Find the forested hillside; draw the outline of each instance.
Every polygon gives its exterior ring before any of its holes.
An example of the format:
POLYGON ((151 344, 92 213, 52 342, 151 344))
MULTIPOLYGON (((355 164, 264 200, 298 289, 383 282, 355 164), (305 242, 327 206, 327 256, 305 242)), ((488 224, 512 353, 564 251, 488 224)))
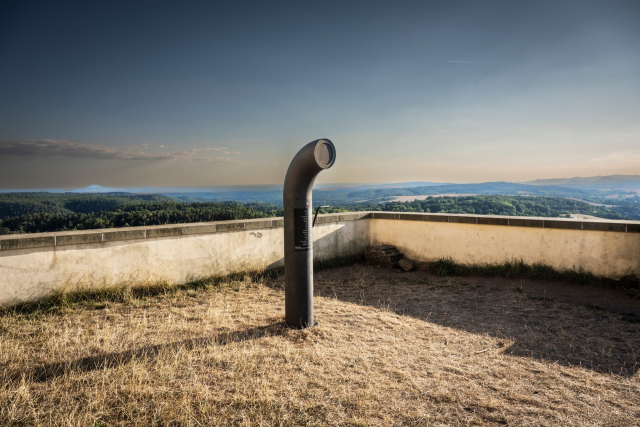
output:
MULTIPOLYGON (((356 203, 376 204, 391 201, 400 196, 427 196, 461 194, 516 196, 540 196, 574 198, 595 203, 610 204, 621 204, 621 199, 632 198, 635 205, 629 205, 627 212, 635 211, 640 217, 640 199, 634 191, 619 189, 594 189, 545 185, 533 185, 505 182, 487 182, 485 183, 425 185, 401 186, 394 187, 383 185, 365 185, 352 187, 320 188, 314 189, 313 194, 314 203, 319 205, 350 206, 356 203)), ((271 186, 265 186, 261 188, 247 188, 237 187, 226 190, 167 192, 161 193, 174 200, 180 202, 215 202, 234 201, 242 203, 267 203, 280 204, 282 200, 282 189, 271 186)))
POLYGON ((627 219, 627 217, 617 211, 603 206, 595 206, 584 202, 558 197, 512 196, 460 196, 456 197, 432 197, 422 200, 401 203, 393 202, 385 204, 385 210, 394 211, 415 212, 497 215, 520 216, 557 217, 565 217, 571 214, 581 214, 610 219, 627 219))
MULTIPOLYGON (((254 205, 231 202, 219 203, 180 203, 169 200, 156 201, 128 199, 123 203, 109 204, 109 201, 95 201, 96 211, 90 211, 90 204, 78 202, 78 212, 67 209, 51 212, 47 204, 44 211, 7 218, 0 220, 0 234, 7 234, 17 231, 23 233, 106 228, 213 221, 269 217, 274 217, 282 214, 282 210, 278 206, 263 204, 254 205), (108 209, 99 209, 106 205, 110 205, 108 209)), ((73 205, 69 203, 68 207, 73 205)))
POLYGON ((95 194, 81 194, 67 193, 63 194, 42 192, 34 193, 0 193, 0 220, 36 213, 57 213, 61 214, 97 212, 111 210, 119 206, 123 207, 134 205, 138 205, 142 202, 167 202, 172 200, 168 197, 160 195, 149 195, 139 194, 133 195, 125 193, 111 193, 107 196, 95 194))
MULTIPOLYGON (((26 233, 169 224, 270 217, 282 216, 282 204, 222 202, 189 203, 177 202, 160 195, 85 195, 38 193, 9 193, 0 195, 0 235, 16 232, 26 233)), ((457 197, 430 197, 422 201, 405 202, 332 204, 329 209, 323 209, 321 213, 368 210, 377 211, 422 212, 524 216, 563 217, 573 214, 582 214, 611 219, 631 219, 622 213, 606 207, 592 205, 579 201, 557 197, 513 196, 461 196, 457 197)))

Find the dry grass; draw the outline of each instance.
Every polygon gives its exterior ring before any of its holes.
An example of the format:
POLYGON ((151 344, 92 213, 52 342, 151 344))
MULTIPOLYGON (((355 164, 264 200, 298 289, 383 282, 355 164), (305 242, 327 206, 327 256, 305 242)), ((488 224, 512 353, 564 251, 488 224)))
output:
POLYGON ((530 298, 516 286, 511 289, 475 285, 474 278, 439 278, 420 272, 406 274, 357 266, 323 271, 317 275, 316 314, 321 326, 302 331, 284 328, 282 279, 238 280, 197 290, 191 289, 102 304, 76 304, 56 310, 42 310, 0 316, 0 425, 62 425, 77 426, 144 425, 528 425, 601 425, 636 426, 640 423, 640 383, 637 354, 640 348, 640 326, 619 315, 572 304, 530 298))

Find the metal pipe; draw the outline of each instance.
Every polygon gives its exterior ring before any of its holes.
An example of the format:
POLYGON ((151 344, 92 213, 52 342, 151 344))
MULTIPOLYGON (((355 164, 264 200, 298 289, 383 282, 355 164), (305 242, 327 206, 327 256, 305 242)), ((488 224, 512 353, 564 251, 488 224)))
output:
POLYGON ((291 327, 304 328, 315 325, 313 310, 313 249, 312 226, 312 187, 318 173, 331 167, 335 163, 336 153, 333 143, 327 139, 320 139, 303 146, 290 163, 285 179, 283 196, 284 208, 284 242, 285 264, 285 323, 291 327))

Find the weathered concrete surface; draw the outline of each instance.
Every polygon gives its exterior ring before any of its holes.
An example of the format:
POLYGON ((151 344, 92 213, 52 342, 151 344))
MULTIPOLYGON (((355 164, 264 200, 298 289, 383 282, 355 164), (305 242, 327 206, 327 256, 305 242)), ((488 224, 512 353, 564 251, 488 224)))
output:
MULTIPOLYGON (((0 252, 0 304, 8 304, 40 297, 60 288, 102 287, 112 285, 166 280, 178 283, 201 277, 251 269, 279 266, 283 264, 283 228, 272 228, 270 219, 267 229, 251 224, 251 229, 231 232, 221 232, 220 228, 235 229, 241 226, 241 222, 228 222, 211 233, 212 225, 187 225, 188 232, 203 231, 211 234, 195 234, 175 235, 175 230, 180 231, 180 227, 152 227, 153 233, 140 229, 116 230, 105 232, 103 236, 128 237, 132 240, 114 241, 86 244, 66 244, 70 239, 96 239, 95 235, 86 238, 87 232, 60 233, 57 237, 65 236, 65 245, 8 250, 0 252), (151 238, 149 234, 166 237, 151 238), (146 232, 148 237, 141 236, 146 232)), ((317 224, 313 230, 315 258, 326 259, 363 253, 369 241, 369 221, 351 221, 317 224)), ((267 223, 256 221, 260 225, 267 226, 267 223)))
MULTIPOLYGON (((174 225, 0 236, 0 305, 41 297, 60 288, 94 287, 162 280, 181 283, 195 278, 243 270, 283 265, 283 223, 281 218, 273 218, 174 225)), ((410 259, 420 261, 449 258, 461 263, 496 263, 517 259, 528 263, 543 262, 558 269, 582 268, 595 274, 614 278, 631 273, 640 274, 640 222, 566 220, 554 218, 533 218, 466 215, 377 212, 354 212, 319 216, 314 229, 314 255, 319 260, 364 253, 367 245, 392 244, 410 259)))
MULTIPOLYGON (((640 274, 640 234, 635 232, 591 231, 570 228, 576 226, 567 220, 565 228, 542 228, 532 219, 526 219, 521 226, 512 224, 508 226, 498 225, 482 225, 459 222, 413 221, 402 221, 390 219, 376 219, 377 213, 371 221, 371 244, 390 244, 395 246, 409 258, 420 261, 429 261, 441 258, 450 258, 457 262, 466 264, 499 263, 515 259, 521 259, 526 263, 543 262, 557 269, 583 269, 595 274, 614 278, 633 273, 640 274)), ((509 220, 519 225, 519 217, 509 220)))

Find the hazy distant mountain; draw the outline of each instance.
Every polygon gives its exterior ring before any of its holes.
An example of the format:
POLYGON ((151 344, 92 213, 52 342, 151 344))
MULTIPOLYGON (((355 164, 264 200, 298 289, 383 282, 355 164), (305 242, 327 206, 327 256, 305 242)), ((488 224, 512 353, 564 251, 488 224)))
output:
POLYGON ((580 177, 551 179, 541 179, 525 182, 524 184, 534 185, 573 187, 577 187, 605 189, 615 189, 636 188, 640 188, 640 175, 612 175, 608 176, 580 177))
POLYGON ((358 187, 377 188, 408 188, 428 186, 440 186, 449 184, 450 183, 428 182, 406 182, 402 183, 392 183, 378 184, 362 185, 358 187))
MULTIPOLYGON (((426 182, 385 183, 369 184, 318 184, 314 190, 313 195, 315 204, 339 206, 365 202, 377 203, 399 197, 451 195, 455 194, 549 196, 575 198, 600 203, 605 196, 629 195, 636 191, 640 193, 640 175, 613 175, 611 176, 581 177, 558 179, 540 179, 524 183, 502 182, 490 182, 461 184, 426 182)), ((88 194, 92 193, 108 196, 119 196, 139 194, 154 195, 164 195, 178 202, 213 202, 234 201, 244 203, 282 203, 282 185, 224 186, 198 187, 164 187, 109 188, 98 185, 92 185, 79 189, 71 189, 43 190, 49 192, 88 194)))
POLYGON ((84 188, 68 189, 64 192, 77 193, 116 193, 129 192, 129 190, 125 188, 109 188, 94 184, 84 188))

